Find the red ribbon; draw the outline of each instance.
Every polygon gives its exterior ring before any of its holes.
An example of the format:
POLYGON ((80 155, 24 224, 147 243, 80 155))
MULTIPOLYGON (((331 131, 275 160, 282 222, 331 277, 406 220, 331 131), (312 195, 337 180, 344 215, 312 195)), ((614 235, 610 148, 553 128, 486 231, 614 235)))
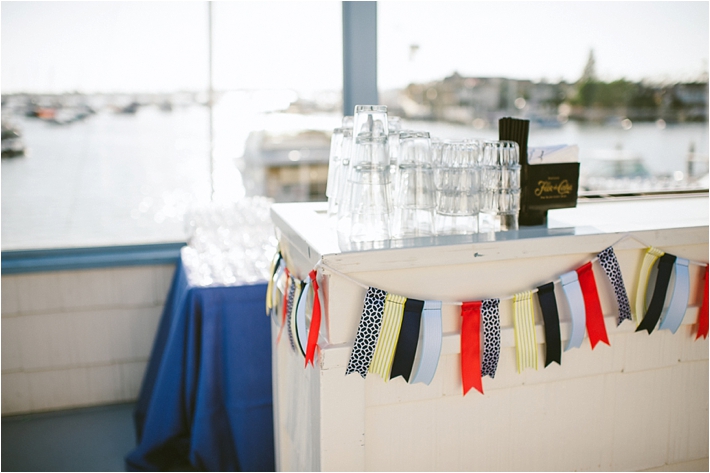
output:
POLYGON ((314 291, 314 302, 308 338, 306 353, 305 366, 307 366, 309 362, 313 365, 314 356, 317 345, 321 321, 321 309, 319 297, 319 289, 317 281, 317 275, 316 270, 313 270, 309 273, 314 291))
POLYGON ((284 292, 283 296, 282 311, 282 319, 281 324, 277 338, 277 344, 279 343, 281 338, 286 321, 288 298, 290 275, 288 268, 285 268, 285 272, 286 280, 284 292))
POLYGON ((481 301, 463 302, 461 314, 463 318, 461 330, 461 361, 463 392, 464 396, 473 387, 483 394, 480 354, 481 350, 480 336, 481 314, 481 301))
POLYGON ((702 336, 707 340, 709 323, 708 310, 708 266, 706 266, 704 278, 705 283, 704 288, 704 295, 702 304, 699 310, 698 319, 698 330, 696 336, 696 340, 702 336))
POLYGON ((586 314, 586 326, 592 348, 600 341, 610 345, 607 334, 597 288, 594 275, 592 268, 592 262, 590 261, 576 270, 583 295, 586 314))

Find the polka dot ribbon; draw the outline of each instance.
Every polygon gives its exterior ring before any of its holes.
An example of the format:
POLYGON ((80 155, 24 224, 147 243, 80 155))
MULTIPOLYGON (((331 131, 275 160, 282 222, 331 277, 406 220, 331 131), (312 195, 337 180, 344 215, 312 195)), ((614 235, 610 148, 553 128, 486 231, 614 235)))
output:
POLYGON ((385 291, 373 287, 369 287, 366 293, 363 309, 354 344, 346 371, 346 375, 355 372, 359 373, 364 378, 366 378, 381 329, 386 295, 385 291))
POLYGON ((500 333, 501 331, 499 309, 499 299, 494 298, 482 300, 481 310, 483 329, 483 335, 484 345, 481 372, 482 376, 495 377, 500 354, 500 333))
POLYGON ((610 246, 597 255, 600 263, 613 287, 617 302, 619 313, 617 319, 617 326, 621 324, 624 320, 632 320, 631 310, 628 296, 623 279, 619 264, 612 247, 610 246))

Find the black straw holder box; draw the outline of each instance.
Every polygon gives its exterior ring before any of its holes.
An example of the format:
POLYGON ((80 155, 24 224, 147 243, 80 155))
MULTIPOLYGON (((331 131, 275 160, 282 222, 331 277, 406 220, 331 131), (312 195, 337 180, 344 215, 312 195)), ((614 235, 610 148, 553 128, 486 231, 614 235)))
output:
POLYGON ((499 139, 516 141, 520 148, 521 180, 521 197, 519 219, 519 224, 523 226, 542 225, 546 224, 547 210, 552 209, 576 207, 579 184, 580 163, 528 164, 527 153, 527 144, 529 129, 529 121, 510 118, 502 118, 499 122, 499 139))

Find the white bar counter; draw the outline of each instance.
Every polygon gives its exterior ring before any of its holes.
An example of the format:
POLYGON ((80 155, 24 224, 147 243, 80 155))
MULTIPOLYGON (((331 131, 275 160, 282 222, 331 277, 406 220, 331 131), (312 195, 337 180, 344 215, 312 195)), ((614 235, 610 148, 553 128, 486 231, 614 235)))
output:
POLYGON ((708 261, 708 195, 616 201, 580 201, 577 208, 550 211, 546 227, 523 227, 520 231, 387 242, 386 248, 342 251, 325 217, 326 204, 274 204, 271 211, 284 256, 293 275, 303 280, 319 260, 336 271, 322 270, 326 309, 321 332, 327 335, 315 367, 304 368, 304 359, 292 351, 287 340, 276 343, 277 326, 272 324, 273 375, 276 464, 280 471, 457 471, 708 470, 708 341, 695 339, 696 324, 703 293, 703 266, 690 265, 690 303, 678 333, 662 330, 636 333, 632 320, 616 326, 617 308, 613 290, 598 262, 593 265, 611 346, 600 343, 592 350, 587 337, 580 348, 563 351, 571 330, 571 320, 560 285, 555 284, 563 348, 561 365, 545 366, 544 330, 540 310, 535 299, 539 368, 516 371, 512 300, 500 301, 501 353, 495 379, 483 377, 484 395, 472 389, 463 397, 460 368, 460 306, 443 304, 443 346, 437 371, 431 385, 406 383, 401 377, 386 382, 376 375, 344 374, 359 322, 366 289, 351 280, 407 297, 455 302, 507 297, 545 284, 591 260, 599 252, 613 244, 633 309, 640 267, 647 245, 696 262, 708 261))

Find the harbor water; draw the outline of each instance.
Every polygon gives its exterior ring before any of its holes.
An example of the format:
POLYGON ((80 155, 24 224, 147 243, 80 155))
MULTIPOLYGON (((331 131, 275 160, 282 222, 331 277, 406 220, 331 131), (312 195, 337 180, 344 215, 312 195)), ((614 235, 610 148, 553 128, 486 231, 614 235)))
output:
MULTIPOLYGON (((309 116, 283 113, 266 113, 256 107, 240 107, 225 101, 214 109, 214 162, 210 166, 209 110, 202 106, 186 106, 167 111, 154 107, 142 107, 134 115, 102 111, 83 120, 65 125, 19 116, 11 117, 21 130, 28 155, 2 160, 2 249, 60 248, 184 241, 187 229, 182 217, 192 206, 209 202, 211 195, 210 169, 213 168, 215 198, 233 200, 249 193, 239 171, 243 164, 244 145, 251 130, 266 129, 282 131, 307 128, 330 130, 340 125, 341 116, 334 114, 309 116)), ((531 128, 529 146, 579 145, 582 169, 595 152, 602 150, 624 150, 638 154, 651 174, 683 179, 687 177, 687 158, 690 150, 708 159, 708 123, 673 124, 635 123, 628 130, 618 125, 604 126, 569 122, 556 128, 531 128)), ((425 130, 440 138, 464 138, 497 139, 497 129, 480 129, 436 122, 404 122, 403 128, 425 130)))

